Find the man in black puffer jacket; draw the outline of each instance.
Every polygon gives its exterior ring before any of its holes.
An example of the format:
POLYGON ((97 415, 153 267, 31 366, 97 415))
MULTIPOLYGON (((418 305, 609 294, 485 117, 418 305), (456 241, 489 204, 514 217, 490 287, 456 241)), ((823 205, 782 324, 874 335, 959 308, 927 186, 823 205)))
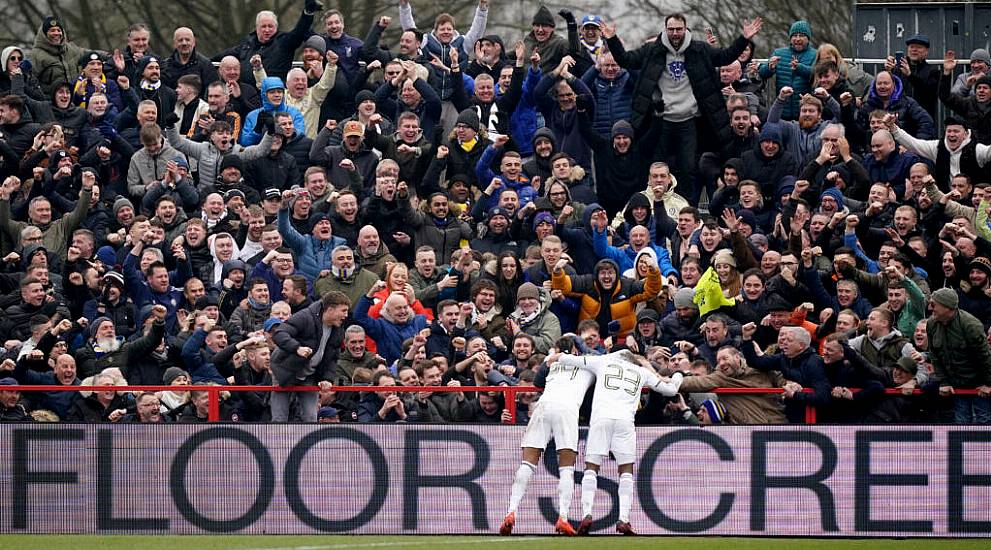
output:
POLYGON ((655 111, 661 115, 664 128, 660 152, 670 165, 678 180, 693 190, 697 144, 696 123, 701 120, 718 138, 718 143, 731 143, 729 120, 716 69, 736 60, 761 28, 761 18, 757 18, 752 22, 745 21, 742 33, 727 49, 715 49, 700 39, 694 41, 683 14, 672 14, 665 19, 665 30, 658 35, 657 40, 628 52, 615 32, 615 25, 605 25, 603 35, 607 38, 608 48, 619 65, 625 69, 640 71, 639 81, 634 92, 631 122, 639 136, 645 132, 655 111))

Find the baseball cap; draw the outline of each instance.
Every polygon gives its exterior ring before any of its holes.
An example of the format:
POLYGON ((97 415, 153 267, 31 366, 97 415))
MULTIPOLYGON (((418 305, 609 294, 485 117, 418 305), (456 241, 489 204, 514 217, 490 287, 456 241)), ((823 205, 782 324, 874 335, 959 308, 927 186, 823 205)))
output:
POLYGON ((584 27, 590 25, 599 26, 602 22, 602 17, 598 15, 588 14, 583 17, 580 27, 584 27))
POLYGON ((280 325, 284 322, 280 319, 275 317, 271 317, 266 319, 263 324, 263 328, 264 332, 268 332, 280 325))
POLYGON ((349 137, 353 136, 358 137, 364 137, 364 128, 360 121, 352 120, 345 123, 342 132, 344 137, 349 137))

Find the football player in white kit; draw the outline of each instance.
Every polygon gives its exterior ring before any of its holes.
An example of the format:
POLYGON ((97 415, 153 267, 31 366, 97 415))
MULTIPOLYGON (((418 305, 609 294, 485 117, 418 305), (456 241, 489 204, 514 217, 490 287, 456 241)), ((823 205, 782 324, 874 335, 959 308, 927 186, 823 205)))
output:
MULTIPOLYGON (((579 436, 578 422, 580 405, 593 380, 592 372, 574 365, 567 365, 548 360, 545 368, 549 368, 544 389, 532 413, 522 440, 522 463, 514 476, 508 512, 500 528, 500 535, 510 535, 515 524, 515 515, 530 480, 549 441, 553 438, 558 452, 559 470, 559 516, 555 526, 555 532, 571 536, 577 534, 568 519, 574 488, 574 466, 576 462, 579 436)), ((565 336, 557 342, 558 348, 567 351, 575 349, 574 341, 565 336)))
POLYGON ((581 499, 583 519, 576 534, 586 535, 592 523, 592 513, 597 483, 597 474, 604 459, 612 452, 617 463, 620 476, 618 489, 619 503, 619 519, 615 530, 625 535, 636 535, 629 523, 634 489, 633 466, 636 455, 636 438, 634 426, 634 417, 640 402, 641 392, 644 386, 667 397, 677 395, 682 381, 682 373, 675 373, 671 379, 659 377, 645 358, 629 351, 624 350, 601 356, 580 356, 564 355, 548 357, 548 361, 555 360, 560 364, 579 367, 584 371, 594 372, 596 378, 588 436, 585 449, 585 469, 582 481, 581 499))

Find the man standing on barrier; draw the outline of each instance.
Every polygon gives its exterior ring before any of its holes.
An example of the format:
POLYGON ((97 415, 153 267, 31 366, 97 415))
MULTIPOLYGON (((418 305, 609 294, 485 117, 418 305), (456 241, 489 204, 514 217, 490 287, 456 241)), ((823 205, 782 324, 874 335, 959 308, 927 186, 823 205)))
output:
MULTIPOLYGON (((346 295, 336 291, 330 291, 322 299, 296 314, 277 328, 273 336, 276 347, 271 359, 271 370, 276 386, 296 386, 319 385, 322 389, 331 387, 331 379, 336 371, 336 360, 343 338, 343 322, 347 317, 351 304, 346 295)), ((290 400, 292 395, 296 395, 300 420, 306 422, 317 422, 318 392, 274 392, 270 400, 272 422, 285 422, 289 420, 290 400)))

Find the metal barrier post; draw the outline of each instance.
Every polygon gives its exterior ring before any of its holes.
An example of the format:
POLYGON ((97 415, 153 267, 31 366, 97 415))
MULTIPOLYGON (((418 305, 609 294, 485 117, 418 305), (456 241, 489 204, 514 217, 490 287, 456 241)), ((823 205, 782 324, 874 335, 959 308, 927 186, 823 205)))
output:
POLYGON ((510 414, 511 423, 515 424, 517 417, 517 411, 516 394, 518 390, 516 386, 506 387, 505 394, 506 403, 505 404, 506 408, 510 414))
POLYGON ((220 389, 217 387, 211 387, 208 391, 208 422, 217 422, 221 420, 220 415, 220 398, 219 393, 220 389))

